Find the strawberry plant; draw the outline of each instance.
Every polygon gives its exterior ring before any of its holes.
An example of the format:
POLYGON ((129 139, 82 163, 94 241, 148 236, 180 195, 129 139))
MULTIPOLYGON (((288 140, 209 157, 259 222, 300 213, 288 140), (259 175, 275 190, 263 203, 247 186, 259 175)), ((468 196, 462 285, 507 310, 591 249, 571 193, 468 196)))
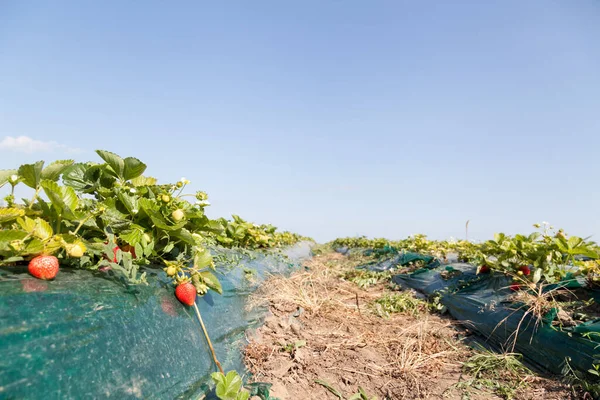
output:
POLYGON ((240 247, 252 249, 261 249, 291 245, 302 240, 307 240, 312 241, 312 239, 289 232, 277 232, 277 228, 272 225, 268 225, 264 224, 260 225, 249 222, 236 215, 232 215, 232 220, 227 220, 224 218, 219 219, 219 222, 224 228, 221 234, 216 235, 216 239, 217 243, 226 247, 240 247))
POLYGON ((392 275, 390 271, 373 271, 362 269, 353 269, 345 272, 341 277, 343 279, 350 282, 357 284, 360 288, 365 289, 380 282, 389 281, 392 275))
POLYGON ((209 290, 221 292, 221 287, 214 273, 214 262, 206 245, 217 243, 226 247, 236 246, 254 249, 262 249, 293 244, 305 238, 288 232, 277 232, 273 225, 255 225, 235 216, 233 221, 208 219, 204 211, 209 204, 207 193, 183 194, 189 182, 185 177, 173 184, 158 184, 155 178, 144 176, 146 165, 134 157, 123 158, 113 153, 98 149, 97 153, 104 162, 76 163, 72 160, 60 160, 46 166, 43 161, 22 165, 18 169, 0 171, 0 187, 10 185, 10 194, 5 198, 6 206, 0 209, 0 265, 14 265, 41 256, 55 256, 60 263, 71 267, 91 269, 110 270, 131 284, 145 283, 145 273, 139 269, 144 266, 162 266, 175 285, 191 282, 200 296, 209 290), (13 196, 16 185, 25 185, 32 189, 32 197, 18 204, 13 196), (195 197, 195 203, 188 202, 185 197, 195 197))
POLYGON ((374 254, 379 254, 376 250, 389 250, 413 252, 431 255, 445 260, 450 253, 458 253, 460 259, 467 261, 472 259, 476 250, 480 247, 473 243, 465 241, 434 241, 427 239, 426 235, 420 234, 416 234, 402 240, 395 241, 379 238, 373 239, 369 239, 365 237, 345 238, 338 238, 328 244, 333 249, 346 247, 351 248, 374 249, 374 254))
POLYGON ((425 301, 418 299, 408 292, 399 292, 401 293, 390 294, 388 293, 373 302, 372 306, 377 315, 381 317, 389 318, 392 313, 405 313, 416 316, 430 308, 429 304, 425 301))
POLYGON ((5 198, 7 206, 0 209, 0 263, 6 266, 42 255, 47 256, 56 255, 61 264, 79 268, 96 269, 107 267, 130 283, 145 283, 145 273, 138 272, 141 266, 162 264, 168 268, 174 265, 175 273, 171 275, 175 284, 191 279, 199 294, 205 294, 208 288, 220 292, 219 280, 209 271, 215 267, 205 245, 210 235, 224 230, 220 224, 207 218, 204 213, 206 195, 202 192, 196 193, 197 203, 192 204, 184 200, 182 192, 188 182, 184 180, 168 185, 158 185, 156 179, 142 175, 146 168, 145 164, 133 157, 122 158, 114 153, 97 150, 104 163, 75 163, 71 160, 58 161, 44 167, 44 161, 23 165, 16 170, 4 171, 0 176, 0 185, 10 184, 12 193, 5 198), (21 204, 14 202, 14 187, 22 183, 33 190, 33 196, 21 204))
POLYGON ((250 398, 250 393, 242 388, 243 384, 242 380, 236 371, 230 371, 226 374, 220 372, 216 372, 211 375, 211 377, 216 386, 216 395, 221 400, 246 400, 250 398))
POLYGON ((349 238, 339 238, 329 243, 332 248, 344 247, 374 249, 370 254, 376 256, 393 251, 407 251, 426 254, 445 259, 449 253, 457 253, 459 261, 468 262, 478 266, 478 273, 488 273, 491 269, 522 278, 534 283, 542 282, 555 283, 563 280, 568 276, 586 275, 589 285, 596 285, 600 280, 600 268, 595 260, 600 256, 600 249, 597 244, 576 236, 569 237, 563 230, 554 231, 547 223, 533 225, 541 231, 526 235, 520 234, 509 236, 503 233, 496 233, 492 239, 480 244, 464 241, 432 241, 420 234, 411 236, 403 240, 391 241, 384 239, 369 239, 365 237, 349 238))
MULTIPOLYGON (((595 259, 599 256, 597 245, 582 238, 574 236, 569 237, 561 230, 555 233, 545 225, 541 232, 535 232, 529 235, 518 234, 513 237, 500 233, 494 234, 494 239, 483 243, 480 250, 485 257, 485 263, 494 269, 510 274, 530 279, 534 284, 543 281, 549 283, 556 283, 566 278, 568 274, 577 275, 586 272, 582 268, 587 266, 580 256, 589 257, 595 259)), ((540 223, 533 226, 540 228, 540 223)))
MULTIPOLYGON (((128 284, 146 284, 146 268, 162 268, 175 286, 175 296, 184 305, 193 306, 215 362, 221 373, 214 376, 217 386, 217 394, 224 400, 247 400, 248 393, 240 390, 241 380, 234 371, 223 375, 195 300, 210 290, 221 293, 222 288, 215 274, 215 262, 208 247, 216 244, 226 247, 236 246, 253 249, 264 249, 293 244, 306 238, 289 232, 277 232, 273 225, 255 225, 235 216, 233 221, 209 219, 205 214, 205 208, 210 205, 207 194, 201 191, 190 194, 183 193, 190 182, 184 178, 172 184, 159 184, 155 178, 144 176, 146 165, 134 157, 124 157, 99 149, 97 154, 103 162, 76 163, 72 160, 60 160, 47 165, 43 161, 22 165, 17 169, 0 171, 0 188, 9 187, 11 192, 4 198, 5 205, 0 208, 0 266, 11 269, 14 265, 29 263, 29 273, 39 279, 53 279, 59 271, 59 266, 96 270, 115 275, 128 284), (18 202, 15 197, 15 189, 19 184, 31 189, 31 197, 18 202), (193 203, 185 199, 190 197, 194 198, 193 203)), ((45 281, 23 280, 23 290, 27 292, 45 291, 49 286, 45 281)), ((163 297, 161 307, 166 314, 177 317, 176 304, 163 297)))

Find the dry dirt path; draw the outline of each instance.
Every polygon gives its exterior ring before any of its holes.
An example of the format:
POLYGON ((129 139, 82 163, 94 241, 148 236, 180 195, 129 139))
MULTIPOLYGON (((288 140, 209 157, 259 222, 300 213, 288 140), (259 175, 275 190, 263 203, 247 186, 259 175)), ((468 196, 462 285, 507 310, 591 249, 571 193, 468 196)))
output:
POLYGON ((497 399, 502 398, 560 400, 572 398, 570 390, 564 384, 530 373, 503 368, 506 358, 492 354, 488 360, 497 363, 494 368, 481 374, 477 380, 465 370, 463 364, 477 354, 483 354, 485 360, 490 353, 476 352, 463 343, 470 333, 451 319, 433 312, 422 302, 404 312, 394 313, 387 318, 379 316, 373 305, 375 300, 387 295, 397 293, 390 288, 388 283, 377 283, 366 289, 359 288, 355 283, 344 280, 342 276, 362 261, 359 256, 345 256, 335 253, 328 253, 315 257, 306 263, 304 271, 299 271, 288 278, 273 277, 266 281, 252 298, 251 306, 266 305, 270 310, 263 327, 248 333, 249 344, 245 353, 246 365, 253 375, 252 380, 273 383, 272 395, 282 400, 313 399, 350 399, 362 389, 368 397, 353 397, 357 399, 497 399))

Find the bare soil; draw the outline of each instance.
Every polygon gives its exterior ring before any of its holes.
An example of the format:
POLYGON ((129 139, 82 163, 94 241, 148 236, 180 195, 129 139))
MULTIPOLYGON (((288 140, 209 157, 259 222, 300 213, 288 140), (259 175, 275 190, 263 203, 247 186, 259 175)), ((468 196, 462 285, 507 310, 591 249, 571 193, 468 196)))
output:
POLYGON ((375 313, 371 303, 391 290, 387 284, 378 284, 365 290, 340 278, 344 272, 353 268, 362 260, 333 253, 314 257, 305 264, 306 270, 293 274, 290 278, 273 277, 266 281, 252 299, 252 306, 267 305, 270 311, 262 327, 247 334, 249 343, 245 351, 245 361, 254 381, 273 383, 272 395, 282 400, 301 399, 349 399, 362 388, 370 399, 491 399, 508 398, 502 388, 513 388, 511 395, 518 399, 572 399, 571 389, 555 380, 532 374, 517 378, 496 376, 498 387, 483 385, 464 372, 463 363, 475 352, 463 342, 471 334, 451 319, 432 312, 398 313, 384 319, 375 313))

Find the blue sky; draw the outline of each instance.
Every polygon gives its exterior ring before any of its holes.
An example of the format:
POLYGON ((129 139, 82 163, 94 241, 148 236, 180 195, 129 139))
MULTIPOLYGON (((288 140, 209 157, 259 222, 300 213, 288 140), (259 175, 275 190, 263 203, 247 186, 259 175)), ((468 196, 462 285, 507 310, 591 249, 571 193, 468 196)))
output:
POLYGON ((421 231, 436 239, 463 237, 465 220, 470 219, 470 237, 485 240, 498 230, 510 233, 532 230, 531 223, 545 221, 582 236, 600 234, 598 212, 600 157, 600 3, 596 1, 393 1, 276 1, 182 2, 62 1, 0 2, 0 169, 42 159, 99 160, 92 150, 100 148, 143 159, 149 166, 147 173, 166 183, 184 176, 192 181, 191 189, 208 191, 212 205, 209 212, 212 217, 234 214, 312 236, 321 241, 360 234, 398 238, 421 231), (17 144, 9 139, 23 136, 29 139, 17 144))

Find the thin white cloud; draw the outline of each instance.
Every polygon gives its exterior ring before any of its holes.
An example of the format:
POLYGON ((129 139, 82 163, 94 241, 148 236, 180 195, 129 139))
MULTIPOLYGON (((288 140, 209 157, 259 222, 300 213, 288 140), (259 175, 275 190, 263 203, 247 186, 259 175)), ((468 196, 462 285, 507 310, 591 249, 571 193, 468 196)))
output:
POLYGON ((52 141, 43 141, 34 139, 27 136, 17 136, 19 137, 5 136, 0 142, 0 150, 6 150, 10 151, 30 154, 35 153, 44 152, 59 151, 69 153, 80 153, 82 150, 78 148, 74 148, 52 141))

